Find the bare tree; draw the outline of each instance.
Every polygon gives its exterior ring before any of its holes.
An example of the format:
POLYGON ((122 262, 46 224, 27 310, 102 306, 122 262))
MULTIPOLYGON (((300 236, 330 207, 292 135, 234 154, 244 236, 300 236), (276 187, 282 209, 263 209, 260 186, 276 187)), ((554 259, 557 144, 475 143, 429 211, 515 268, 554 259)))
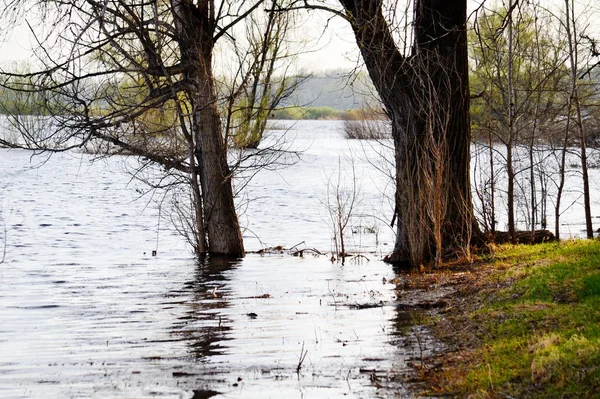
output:
MULTIPOLYGON (((44 109, 53 120, 52 129, 47 128, 35 140, 3 143, 12 146, 54 151, 63 151, 100 142, 106 143, 124 153, 141 157, 144 161, 160 165, 169 177, 160 181, 163 186, 183 184, 190 188, 192 219, 185 223, 191 230, 195 252, 201 256, 207 254, 239 257, 244 255, 244 247, 234 204, 232 185, 232 172, 227 162, 227 143, 223 129, 213 68, 213 54, 218 43, 234 40, 230 32, 251 15, 264 12, 264 0, 249 2, 216 2, 212 0, 172 0, 168 2, 138 2, 127 0, 111 0, 103 2, 87 0, 80 2, 40 1, 35 3, 49 31, 37 36, 40 70, 28 73, 1 71, 2 85, 6 89, 43 95, 45 104, 54 104, 44 109)), ((11 0, 2 15, 5 22, 22 16, 19 12, 30 6, 30 2, 11 0)))
POLYGON ((569 121, 574 121, 580 148, 581 167, 585 220, 587 238, 593 238, 593 230, 591 210, 589 179, 588 169, 587 138, 582 107, 582 100, 578 83, 580 62, 579 35, 576 16, 574 8, 574 1, 570 0, 565 0, 564 19, 564 26, 568 44, 568 52, 570 71, 570 88, 567 117, 569 121))

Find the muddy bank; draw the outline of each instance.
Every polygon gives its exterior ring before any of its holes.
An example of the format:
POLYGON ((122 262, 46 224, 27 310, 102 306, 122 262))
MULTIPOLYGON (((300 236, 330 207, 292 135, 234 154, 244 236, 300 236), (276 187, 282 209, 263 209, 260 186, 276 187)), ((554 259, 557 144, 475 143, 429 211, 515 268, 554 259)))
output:
POLYGON ((468 265, 454 265, 434 271, 405 273, 400 280, 396 281, 398 293, 398 306, 413 314, 410 319, 414 328, 421 328, 428 337, 433 349, 415 361, 409 363, 410 370, 402 375, 415 397, 437 397, 443 391, 442 397, 450 397, 446 388, 447 372, 468 367, 468 362, 475 348, 479 346, 478 323, 469 317, 472 312, 491 299, 498 290, 511 284, 511 281, 490 279, 494 271, 492 265, 481 262, 468 265), (420 311, 422 318, 414 318, 420 311))

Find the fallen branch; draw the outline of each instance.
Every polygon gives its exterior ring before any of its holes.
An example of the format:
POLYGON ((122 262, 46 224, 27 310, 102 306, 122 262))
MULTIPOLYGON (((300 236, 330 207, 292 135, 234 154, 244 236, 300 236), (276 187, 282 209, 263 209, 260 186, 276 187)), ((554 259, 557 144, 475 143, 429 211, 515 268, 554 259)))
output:
MULTIPOLYGON (((516 231, 515 233, 514 242, 518 244, 536 244, 546 242, 556 241, 556 238, 552 232, 548 230, 535 230, 532 235, 532 231, 516 231)), ((511 243, 511 238, 509 232, 498 231, 500 232, 496 232, 494 237, 491 237, 491 241, 495 242, 497 244, 511 243)))
POLYGON ((300 257, 304 256, 304 252, 307 251, 314 253, 316 255, 324 255, 323 253, 314 248, 307 248, 299 250, 298 250, 291 255, 296 256, 300 256, 300 257))

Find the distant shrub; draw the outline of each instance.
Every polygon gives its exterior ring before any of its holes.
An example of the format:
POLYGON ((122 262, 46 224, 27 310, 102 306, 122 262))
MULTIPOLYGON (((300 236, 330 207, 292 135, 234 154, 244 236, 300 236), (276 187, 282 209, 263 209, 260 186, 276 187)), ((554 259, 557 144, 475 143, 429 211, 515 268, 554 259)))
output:
POLYGON ((343 112, 339 110, 330 107, 324 106, 326 107, 311 107, 307 108, 307 118, 304 119, 328 120, 341 119, 343 112))
POLYGON ((284 107, 276 109, 271 112, 270 119, 289 120, 297 120, 303 118, 303 112, 301 107, 291 106, 287 106, 289 107, 284 107))
POLYGON ((344 124, 343 128, 344 136, 348 139, 358 139, 362 140, 373 139, 383 139, 391 137, 391 128, 389 120, 383 112, 377 112, 371 109, 359 109, 349 111, 344 114, 344 124))

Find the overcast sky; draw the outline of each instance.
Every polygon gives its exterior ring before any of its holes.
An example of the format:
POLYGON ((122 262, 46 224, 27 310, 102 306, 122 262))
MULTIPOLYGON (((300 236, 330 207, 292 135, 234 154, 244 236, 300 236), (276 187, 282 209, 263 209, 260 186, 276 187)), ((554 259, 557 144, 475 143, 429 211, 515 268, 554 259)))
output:
MULTIPOLYGON (((348 69, 356 66, 358 55, 352 32, 347 23, 340 18, 332 18, 327 14, 313 11, 310 15, 305 18, 304 22, 298 29, 298 35, 306 35, 308 42, 306 49, 313 49, 297 59, 297 69, 316 72, 337 69, 348 69), (323 32, 323 27, 327 25, 327 29, 323 32)), ((25 23, 13 27, 12 34, 4 37, 0 46, 0 64, 5 65, 8 60, 27 60, 31 57, 29 50, 32 46, 32 41, 25 23)), ((562 4, 562 0, 540 0, 543 5, 554 6, 562 4)), ((470 12, 476 8, 483 0, 468 0, 470 12)), ((588 4, 596 2, 599 0, 579 0, 588 4)), ((500 0, 487 0, 487 4, 493 3, 500 0)))
MULTIPOLYGON (((356 65, 358 54, 357 49, 352 32, 347 23, 340 18, 332 18, 328 13, 311 11, 297 31, 307 35, 307 52, 298 58, 298 69, 317 71, 336 69, 349 69, 356 65), (308 52, 308 46, 313 50, 308 52)), ((22 23, 12 27, 12 31, 0 39, 0 64, 5 65, 7 61, 18 60, 28 60, 32 57, 30 51, 33 41, 26 24, 22 23)), ((469 0, 472 9, 480 0, 469 0)))
MULTIPOLYGON (((317 71, 341 68, 346 69, 353 68, 356 64, 358 56, 358 50, 351 30, 348 24, 340 18, 335 18, 329 21, 329 28, 325 33, 321 41, 320 49, 309 55, 303 56, 299 62, 301 66, 309 70, 317 71)), ((588 27, 600 40, 600 0, 575 0, 576 10, 587 22, 581 22, 588 25, 588 27), (585 8, 585 12, 580 11, 585 8)), ((503 0, 468 0, 468 14, 473 18, 473 12, 485 3, 486 8, 495 8, 497 4, 501 4, 503 0)), ((322 28, 325 24, 326 18, 321 14, 310 20, 305 30, 306 32, 321 33, 322 28)), ((539 0, 540 5, 559 13, 564 8, 564 0, 539 0)))

